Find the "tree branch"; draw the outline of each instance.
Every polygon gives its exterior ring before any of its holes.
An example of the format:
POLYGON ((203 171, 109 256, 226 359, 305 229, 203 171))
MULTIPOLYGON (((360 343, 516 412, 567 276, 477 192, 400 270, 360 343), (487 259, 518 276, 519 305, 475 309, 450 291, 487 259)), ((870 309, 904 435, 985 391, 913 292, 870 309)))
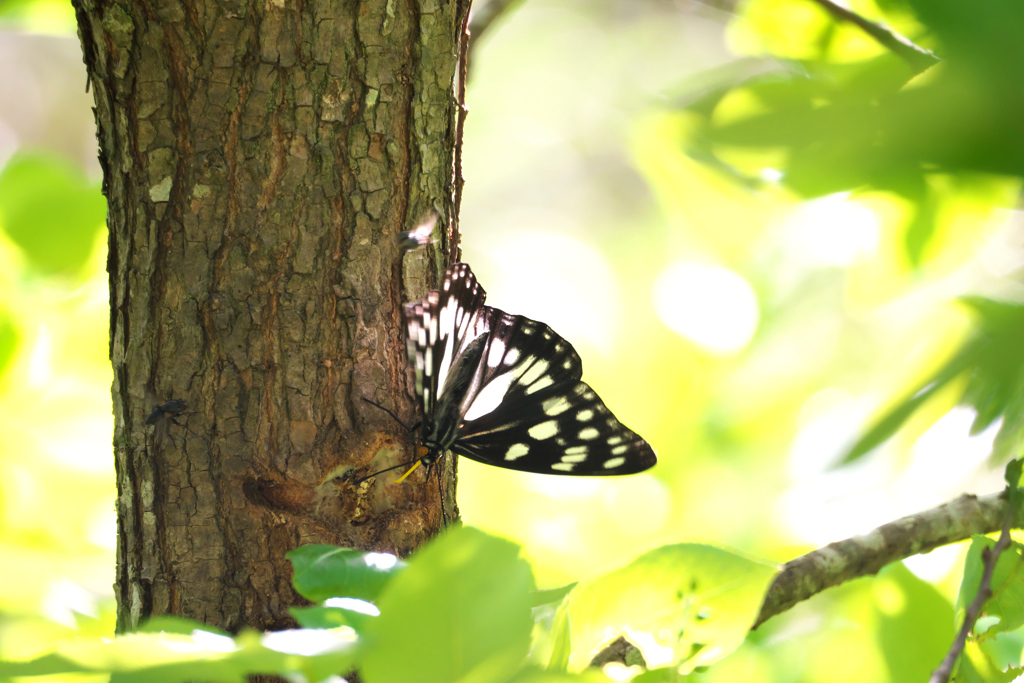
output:
MULTIPOLYGON (((987 534, 1000 530, 1008 508, 1003 492, 979 498, 972 494, 965 494, 946 504, 883 525, 866 534, 830 544, 787 563, 769 588, 754 628, 773 616, 788 610, 796 604, 824 590, 852 579, 874 574, 888 564, 953 543, 968 539, 974 534, 987 534)), ((1013 519, 1013 527, 1021 526, 1021 519, 1013 519)))
MULTIPOLYGON (((852 579, 875 574, 886 565, 946 545, 965 540, 976 534, 988 534, 1000 530, 1005 522, 1010 528, 1023 528, 1024 520, 1006 503, 1005 491, 980 497, 969 493, 937 507, 887 523, 866 534, 830 544, 786 563, 767 591, 761 610, 752 630, 757 628, 767 620, 822 591, 852 579)), ((620 637, 592 660, 592 665, 615 661, 625 662, 628 657, 638 655, 638 650, 620 637)))
POLYGON ((903 59, 918 73, 937 63, 939 59, 931 52, 914 44, 906 38, 879 24, 868 20, 852 11, 830 0, 812 0, 832 15, 836 20, 849 22, 857 26, 879 43, 903 59))

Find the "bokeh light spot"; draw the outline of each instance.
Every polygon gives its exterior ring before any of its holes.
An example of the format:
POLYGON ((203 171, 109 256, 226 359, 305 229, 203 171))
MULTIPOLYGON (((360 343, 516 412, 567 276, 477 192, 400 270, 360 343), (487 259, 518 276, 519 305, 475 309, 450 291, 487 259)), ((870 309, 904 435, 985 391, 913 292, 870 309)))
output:
POLYGON ((785 251, 794 260, 804 265, 815 267, 827 266, 848 267, 860 258, 874 253, 878 247, 880 238, 880 228, 878 218, 872 210, 851 200, 848 193, 839 193, 802 203, 783 222, 783 238, 785 251))
POLYGON ((756 331, 759 319, 758 298, 749 283, 734 271, 718 266, 680 261, 668 266, 659 276, 654 285, 653 298, 656 313, 665 325, 678 334, 712 353, 726 355, 735 353, 746 347, 756 331))

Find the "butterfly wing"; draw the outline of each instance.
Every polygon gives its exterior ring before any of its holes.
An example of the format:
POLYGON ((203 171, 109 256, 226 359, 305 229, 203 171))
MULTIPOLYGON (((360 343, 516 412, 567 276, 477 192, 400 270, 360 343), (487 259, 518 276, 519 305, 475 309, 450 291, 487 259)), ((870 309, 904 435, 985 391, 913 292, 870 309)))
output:
POLYGON ((439 398, 443 393, 453 366, 472 343, 487 331, 483 314, 486 295, 467 264, 457 263, 447 269, 439 289, 430 292, 422 301, 406 304, 407 350, 415 371, 416 392, 425 421, 432 421, 439 398))
POLYGON ((483 307, 482 318, 487 321, 488 332, 475 377, 461 402, 458 437, 451 447, 455 452, 486 464, 529 472, 583 476, 600 476, 629 474, 645 470, 657 463, 654 451, 642 438, 619 422, 592 388, 582 381, 582 362, 572 346, 546 325, 522 316, 513 316, 489 307, 483 307))

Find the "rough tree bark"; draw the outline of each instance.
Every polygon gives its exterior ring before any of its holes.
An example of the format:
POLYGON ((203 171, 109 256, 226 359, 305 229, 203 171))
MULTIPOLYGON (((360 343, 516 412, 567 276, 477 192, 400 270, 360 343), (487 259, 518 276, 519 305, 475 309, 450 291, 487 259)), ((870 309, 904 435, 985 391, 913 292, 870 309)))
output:
POLYGON ((356 488, 354 477, 414 457, 406 431, 360 398, 374 399, 411 422, 414 410, 408 385, 401 309, 406 287, 419 295, 457 251, 460 110, 459 64, 464 62, 466 0, 74 0, 95 109, 109 211, 109 260, 119 548, 116 585, 119 630, 130 629, 147 616, 168 613, 195 618, 230 630, 291 626, 286 607, 301 600, 292 592, 286 550, 310 542, 407 553, 437 531, 441 519, 438 488, 417 471, 410 485, 393 486, 382 477, 356 488), (394 237, 433 210, 448 228, 416 275, 405 273, 394 237), (188 406, 178 417, 145 424, 155 404, 181 398, 188 406))

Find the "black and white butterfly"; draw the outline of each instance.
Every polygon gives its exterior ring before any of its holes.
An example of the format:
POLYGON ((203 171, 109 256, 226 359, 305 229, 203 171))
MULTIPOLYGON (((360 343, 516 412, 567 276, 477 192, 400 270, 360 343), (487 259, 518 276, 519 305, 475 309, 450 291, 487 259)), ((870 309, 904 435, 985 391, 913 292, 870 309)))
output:
POLYGON ((484 305, 486 294, 467 264, 457 263, 447 269, 440 289, 405 307, 409 357, 415 371, 415 391, 422 414, 420 463, 430 465, 448 450, 486 464, 526 472, 580 476, 624 475, 644 471, 657 463, 654 451, 646 441, 618 421, 590 386, 581 381, 582 363, 572 346, 545 324, 484 305))

